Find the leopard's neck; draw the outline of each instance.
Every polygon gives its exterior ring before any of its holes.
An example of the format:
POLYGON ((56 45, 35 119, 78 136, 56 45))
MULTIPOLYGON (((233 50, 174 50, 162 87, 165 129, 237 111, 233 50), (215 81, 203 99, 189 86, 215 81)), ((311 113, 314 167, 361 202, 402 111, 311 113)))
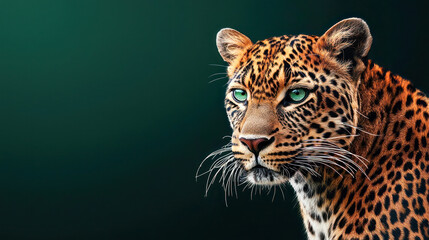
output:
MULTIPOLYGON (((370 160, 371 163, 377 163, 384 145, 393 144, 393 149, 397 146, 392 142, 398 142, 399 139, 405 139, 410 142, 406 135, 409 130, 413 136, 419 136, 424 134, 429 126, 429 115, 427 112, 428 98, 409 81, 388 71, 368 60, 367 66, 361 77, 361 82, 359 86, 360 112, 358 126, 368 133, 361 132, 359 137, 356 137, 354 141, 351 145, 351 151, 370 160), (420 123, 415 127, 416 119, 420 119, 420 123)), ((389 145, 387 150, 391 150, 389 145)))
POLYGON ((349 150, 353 153, 361 156, 368 160, 367 167, 363 163, 359 163, 366 173, 358 172, 353 177, 344 173, 343 177, 327 169, 320 169, 321 177, 298 173, 289 181, 296 192, 300 205, 304 223, 309 239, 337 239, 344 238, 343 233, 358 234, 367 223, 358 221, 362 214, 359 210, 366 207, 355 208, 354 204, 364 205, 369 204, 374 200, 374 191, 380 187, 375 185, 383 176, 387 175, 386 168, 381 166, 391 165, 395 166, 395 162, 402 157, 402 151, 420 155, 419 158, 428 158, 425 135, 426 129, 429 125, 427 109, 428 99, 408 81, 388 71, 368 60, 365 70, 362 74, 359 89, 360 104, 358 126, 363 129, 351 144, 349 150), (398 140, 403 138, 411 143, 403 147, 398 140), (420 114, 423 121, 416 123, 415 116, 420 114), (410 140, 425 138, 420 143, 420 150, 418 141, 410 141, 410 140), (409 106, 418 106, 411 110, 409 106), (408 152, 403 148, 409 148, 408 152))

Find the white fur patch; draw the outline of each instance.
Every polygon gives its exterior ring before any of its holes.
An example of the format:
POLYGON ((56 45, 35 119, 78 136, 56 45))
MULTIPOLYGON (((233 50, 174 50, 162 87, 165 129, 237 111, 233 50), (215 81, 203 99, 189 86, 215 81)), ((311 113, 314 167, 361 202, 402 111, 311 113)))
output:
POLYGON ((318 196, 314 193, 312 197, 308 197, 308 191, 315 191, 315 189, 311 189, 311 187, 305 180, 298 171, 289 181, 296 193, 299 201, 303 216, 303 218, 308 237, 309 240, 317 240, 322 239, 320 235, 324 235, 324 239, 328 240, 330 239, 329 232, 330 223, 328 218, 325 222, 323 216, 323 210, 317 206, 318 196), (310 231, 309 224, 310 224, 313 231, 310 231), (315 220, 314 217, 320 219, 320 221, 315 220), (309 216, 313 213, 313 217, 309 216), (314 234, 310 233, 313 232, 314 234))
POLYGON ((284 176, 277 173, 272 173, 272 178, 271 180, 268 176, 262 177, 264 176, 257 176, 252 172, 251 172, 247 175, 247 179, 251 184, 258 185, 271 186, 283 184, 289 180, 284 176))

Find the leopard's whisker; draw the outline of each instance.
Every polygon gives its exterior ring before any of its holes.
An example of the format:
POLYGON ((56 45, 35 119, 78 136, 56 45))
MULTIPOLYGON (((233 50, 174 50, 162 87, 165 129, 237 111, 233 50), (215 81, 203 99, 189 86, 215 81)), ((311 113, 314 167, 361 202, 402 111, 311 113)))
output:
POLYGON ((219 183, 223 182, 222 183, 222 185, 225 189, 226 187, 225 181, 227 181, 228 174, 229 174, 234 165, 233 164, 229 164, 229 165, 222 168, 222 174, 220 178, 219 179, 219 183))
MULTIPOLYGON (((367 159, 359 155, 353 153, 349 151, 339 147, 330 141, 322 139, 311 139, 315 141, 312 141, 313 143, 316 142, 319 144, 323 145, 324 144, 331 146, 335 148, 339 151, 346 152, 348 154, 352 155, 357 158, 366 166, 366 165, 362 160, 369 162, 367 159)), ((312 143, 305 142, 301 143, 304 145, 306 144, 310 144, 312 143)))
POLYGON ((275 200, 277 186, 274 186, 273 194, 272 201, 273 202, 274 202, 274 198, 275 200))
POLYGON ((301 156, 296 159, 300 159, 305 158, 310 160, 310 161, 314 159, 318 160, 320 159, 324 159, 324 161, 328 161, 327 160, 331 162, 335 165, 344 169, 345 171, 346 169, 350 172, 356 172, 356 168, 347 161, 345 162, 341 159, 337 157, 334 157, 330 155, 325 155, 327 154, 320 155, 322 153, 318 153, 319 155, 313 155, 313 154, 305 156, 301 156), (337 163, 338 162, 339 162, 345 165, 346 166, 343 166, 337 163))
POLYGON ((236 169, 237 169, 236 164, 232 164, 227 182, 227 188, 228 196, 232 196, 233 194, 234 180, 234 176, 236 169))
MULTIPOLYGON (((357 166, 358 170, 360 167, 360 166, 356 164, 357 163, 348 158, 342 155, 333 153, 332 151, 329 151, 326 153, 335 154, 337 157, 325 154, 323 155, 331 160, 336 161, 338 161, 346 165, 347 169, 349 169, 354 172, 357 170, 352 166, 357 166), (344 162, 345 161, 347 162, 344 162)), ((307 154, 309 155, 305 157, 312 157, 316 155, 311 154, 307 154)), ((318 154, 323 154, 323 152, 319 151, 315 151, 318 154)), ((312 150, 310 149, 309 151, 314 151, 312 150)))
POLYGON ((234 154, 230 153, 214 161, 207 171, 204 172, 200 174, 196 175, 196 178, 200 177, 218 168, 224 164, 228 159, 229 158, 234 154))
POLYGON ((211 176, 212 172, 213 171, 210 171, 206 184, 206 196, 208 192, 208 191, 210 188, 210 187, 214 182, 216 178, 219 173, 219 172, 223 171, 223 168, 227 165, 233 161, 234 161, 234 157, 232 156, 221 166, 220 166, 213 176, 211 176))
POLYGON ((365 159, 367 162, 368 160, 358 155, 351 153, 351 152, 341 148, 337 148, 329 147, 332 145, 328 145, 328 147, 322 145, 320 146, 313 146, 305 147, 306 150, 313 150, 321 152, 329 152, 338 153, 342 153, 354 156, 355 157, 367 168, 367 167, 366 163, 361 159, 365 159))
POLYGON ((366 131, 363 129, 359 127, 355 126, 345 123, 337 122, 338 124, 342 124, 342 125, 350 127, 360 131, 361 132, 365 133, 371 136, 380 136, 380 135, 368 132, 369 131, 366 131))
POLYGON ((339 139, 340 138, 355 137, 359 136, 359 134, 351 134, 349 135, 344 135, 332 137, 327 138, 313 139, 309 139, 303 140, 304 142, 311 141, 327 140, 339 139))
POLYGON ((233 157, 232 153, 230 153, 214 161, 207 172, 209 173, 208 178, 209 181, 211 174, 215 169, 219 169, 219 170, 224 168, 224 167, 228 165, 228 163, 232 161, 233 159, 233 157))
POLYGON ((352 176, 354 175, 348 171, 348 170, 341 166, 337 164, 332 161, 321 160, 320 156, 316 158, 309 158, 311 159, 305 158, 298 158, 301 160, 305 160, 317 163, 319 163, 330 168, 331 169, 335 172, 342 177, 343 177, 341 173, 340 173, 333 167, 329 164, 332 164, 342 168, 348 173, 352 176))
POLYGON ((369 117, 361 113, 360 111, 356 110, 357 113, 363 117, 367 119, 369 119, 369 117))
POLYGON ((281 192, 283 199, 284 201, 285 197, 282 187, 284 185, 282 184, 278 186, 280 187, 279 188, 281 192))
POLYGON ((211 83, 212 83, 219 80, 224 79, 229 77, 227 76, 223 76, 225 77, 220 77, 212 80, 208 82, 211 83))
MULTIPOLYGON (((345 167, 334 161, 331 161, 334 159, 325 156, 323 155, 318 155, 316 156, 306 157, 302 157, 296 158, 301 161, 305 160, 309 162, 316 163, 316 164, 322 162, 334 165, 341 168, 349 173, 355 172, 351 169, 345 167)), ((343 164, 346 165, 348 164, 343 164)))
POLYGON ((224 67, 227 68, 228 66, 227 65, 215 64, 207 64, 210 66, 220 67, 224 67))
MULTIPOLYGON (((225 184, 224 180, 222 184, 222 185, 224 189, 224 193, 225 203, 227 207, 228 205, 227 198, 230 194, 230 184, 229 184, 232 174, 233 169, 234 171, 234 164, 232 164, 227 167, 228 168, 224 168, 224 172, 227 171, 228 179, 225 184)), ((224 175, 223 177, 225 177, 224 175)))
POLYGON ((305 170, 314 176, 320 176, 320 174, 314 170, 313 166, 309 164, 311 163, 307 162, 299 162, 299 165, 297 162, 296 164, 292 162, 293 163, 288 163, 288 165, 294 166, 305 170))
POLYGON ((200 164, 196 172, 196 177, 195 175, 196 180, 201 176, 205 174, 199 174, 199 172, 202 166, 206 161, 206 160, 210 158, 214 158, 219 155, 226 152, 230 152, 233 150, 231 149, 232 143, 228 143, 219 149, 214 151, 207 156, 200 164))
POLYGON ((238 169, 236 165, 234 165, 234 169, 232 171, 230 179, 231 179, 231 195, 232 197, 235 192, 236 197, 238 197, 237 195, 237 191, 236 176, 238 172, 238 169))
POLYGON ((221 72, 219 73, 215 73, 210 75, 208 78, 219 75, 227 75, 227 73, 221 72))

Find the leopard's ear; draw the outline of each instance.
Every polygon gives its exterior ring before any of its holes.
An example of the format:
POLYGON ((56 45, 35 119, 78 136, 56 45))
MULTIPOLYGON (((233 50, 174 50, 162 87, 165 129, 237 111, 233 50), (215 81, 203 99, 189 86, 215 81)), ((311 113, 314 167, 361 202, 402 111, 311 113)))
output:
POLYGON ((370 49, 372 42, 372 37, 368 26, 366 22, 359 18, 348 18, 339 22, 326 31, 323 36, 320 37, 317 43, 318 50, 328 51, 328 54, 335 58, 342 63, 353 64, 348 69, 352 71, 356 61, 361 60, 366 57, 370 49))
POLYGON ((233 60, 242 55, 246 51, 248 47, 252 46, 251 40, 243 34, 233 29, 229 28, 225 28, 220 30, 217 34, 216 42, 218 50, 222 58, 227 62, 231 64, 233 60))

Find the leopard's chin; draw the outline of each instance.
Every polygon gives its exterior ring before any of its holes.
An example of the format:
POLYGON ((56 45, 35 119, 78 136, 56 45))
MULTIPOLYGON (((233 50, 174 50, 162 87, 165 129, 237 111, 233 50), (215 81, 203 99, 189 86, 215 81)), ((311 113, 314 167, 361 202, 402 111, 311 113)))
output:
POLYGON ((264 167, 256 167, 248 171, 246 178, 248 182, 254 185, 269 186, 279 185, 285 183, 289 180, 289 177, 264 167))

